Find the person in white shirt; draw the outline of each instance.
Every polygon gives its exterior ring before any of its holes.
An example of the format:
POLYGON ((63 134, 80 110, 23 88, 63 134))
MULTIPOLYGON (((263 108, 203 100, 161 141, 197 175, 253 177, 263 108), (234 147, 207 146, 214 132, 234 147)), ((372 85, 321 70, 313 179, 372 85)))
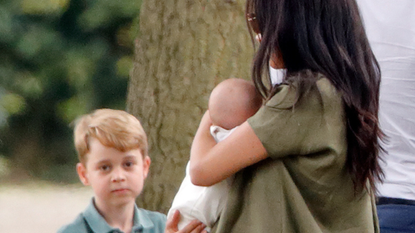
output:
MULTIPOLYGON (((262 104, 262 99, 252 83, 242 79, 230 78, 218 84, 213 90, 209 99, 209 111, 212 121, 211 134, 218 143, 226 138, 236 127, 244 122, 250 117, 255 114, 262 104)), ((178 226, 179 230, 195 219, 202 221, 207 227, 205 228, 209 231, 218 218, 227 200, 227 196, 232 179, 231 177, 223 181, 212 186, 205 187, 192 185, 189 174, 189 162, 186 168, 186 175, 173 201, 168 214, 168 218, 173 215, 176 210, 180 211, 181 217, 178 226)))
POLYGON ((382 74, 382 79, 380 91, 380 103, 379 114, 380 126, 386 136, 383 148, 385 149, 382 166, 385 175, 384 182, 378 184, 378 201, 377 206, 381 233, 404 232, 415 232, 415 1, 409 0, 392 1, 388 0, 359 0, 358 2, 369 41, 380 66, 382 74))

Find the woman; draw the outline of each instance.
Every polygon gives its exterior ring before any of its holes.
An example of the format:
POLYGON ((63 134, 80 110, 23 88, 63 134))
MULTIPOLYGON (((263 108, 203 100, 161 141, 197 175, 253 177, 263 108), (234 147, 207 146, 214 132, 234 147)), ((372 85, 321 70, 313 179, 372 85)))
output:
POLYGON ((207 186, 216 183, 236 173, 226 207, 213 231, 222 233, 265 232, 378 232, 377 218, 373 199, 374 183, 382 178, 378 155, 380 131, 377 120, 380 73, 377 62, 369 46, 355 0, 248 0, 246 10, 250 27, 261 41, 253 63, 252 76, 257 89, 264 96, 265 104, 257 113, 241 126, 227 139, 217 144, 209 134, 210 119, 208 112, 203 117, 192 145, 190 172, 193 184, 207 186), (268 66, 287 69, 283 84, 272 86, 268 73, 268 66))

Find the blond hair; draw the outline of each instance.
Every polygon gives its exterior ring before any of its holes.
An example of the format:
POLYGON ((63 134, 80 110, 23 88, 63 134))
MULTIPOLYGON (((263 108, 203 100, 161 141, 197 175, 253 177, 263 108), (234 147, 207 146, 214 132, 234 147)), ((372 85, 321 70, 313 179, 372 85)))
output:
POLYGON ((76 120, 74 131, 74 142, 78 155, 79 161, 85 164, 87 158, 86 157, 90 150, 89 144, 91 137, 96 138, 103 146, 111 147, 123 152, 135 149, 139 149, 144 158, 148 153, 148 146, 146 133, 138 119, 132 115, 122 110, 104 109, 98 109, 91 113, 82 116, 76 120))

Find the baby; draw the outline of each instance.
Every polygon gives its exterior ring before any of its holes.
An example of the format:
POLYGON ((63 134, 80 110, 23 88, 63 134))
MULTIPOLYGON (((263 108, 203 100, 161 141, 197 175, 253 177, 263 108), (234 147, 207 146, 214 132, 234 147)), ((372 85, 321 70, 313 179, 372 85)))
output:
MULTIPOLYGON (((262 104, 262 98, 251 82, 242 79, 232 78, 224 81, 217 85, 211 93, 208 107, 211 120, 213 124, 210 129, 212 136, 218 142, 222 141, 228 136, 241 124, 258 111, 262 104)), ((230 185, 232 181, 232 177, 209 187, 196 186, 192 184, 189 174, 189 164, 187 164, 186 171, 186 175, 173 201, 172 206, 168 214, 168 219, 178 209, 181 214, 181 220, 178 226, 181 229, 194 219, 201 220, 207 227, 205 228, 209 231, 218 218, 222 210, 226 203, 230 185)))

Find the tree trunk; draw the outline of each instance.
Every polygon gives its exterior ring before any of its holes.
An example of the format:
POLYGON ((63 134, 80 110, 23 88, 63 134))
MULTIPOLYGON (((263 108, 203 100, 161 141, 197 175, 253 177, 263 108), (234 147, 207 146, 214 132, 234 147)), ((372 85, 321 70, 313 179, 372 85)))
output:
POLYGON ((147 134, 150 147, 151 166, 144 190, 138 199, 138 203, 141 207, 166 213, 176 192, 184 176, 185 166, 189 158, 190 146, 200 120, 207 107, 209 94, 213 87, 221 81, 231 77, 250 79, 250 69, 253 52, 251 40, 247 30, 244 16, 245 6, 245 0, 144 0, 141 8, 140 19, 140 32, 136 41, 135 60, 134 67, 130 81, 127 103, 127 110, 139 118, 147 134))

